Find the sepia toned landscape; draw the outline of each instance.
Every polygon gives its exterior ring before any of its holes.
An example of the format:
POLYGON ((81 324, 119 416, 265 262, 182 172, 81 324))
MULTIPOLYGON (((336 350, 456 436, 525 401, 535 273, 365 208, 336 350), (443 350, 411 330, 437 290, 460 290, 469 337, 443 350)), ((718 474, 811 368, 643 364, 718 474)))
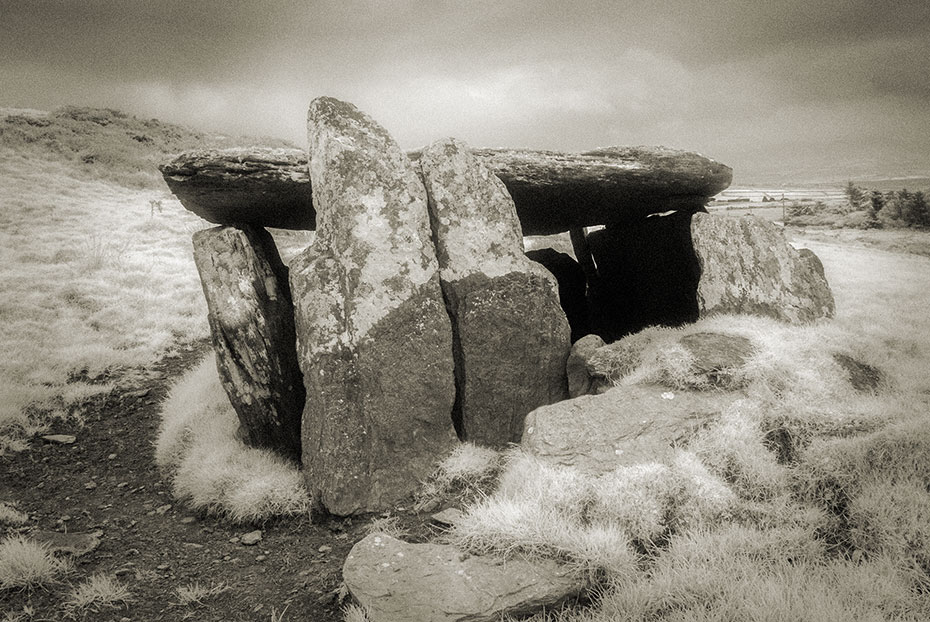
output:
POLYGON ((88 621, 443 622, 923 621, 930 619, 930 86, 930 9, 919 0, 881 6, 861 0, 776 0, 769 4, 576 0, 569 3, 369 1, 172 2, 0 0, 0 455, 0 622, 88 621))

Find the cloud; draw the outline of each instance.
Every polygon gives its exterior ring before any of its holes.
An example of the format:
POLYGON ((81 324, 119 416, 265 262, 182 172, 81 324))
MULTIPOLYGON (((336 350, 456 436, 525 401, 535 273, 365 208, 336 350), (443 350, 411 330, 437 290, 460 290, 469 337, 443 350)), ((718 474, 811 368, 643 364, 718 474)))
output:
POLYGON ((441 136, 455 135, 477 146, 506 146, 576 150, 615 144, 659 144, 696 150, 752 171, 805 162, 821 168, 824 141, 835 147, 834 159, 859 166, 864 144, 890 159, 929 163, 930 139, 927 132, 930 91, 930 5, 924 0, 898 0, 891 6, 869 0, 778 0, 755 4, 740 0, 581 0, 563 3, 540 3, 527 0, 390 0, 267 0, 262 2, 85 0, 81 2, 0 0, 1 105, 52 107, 65 104, 104 105, 213 130, 275 135, 305 142, 305 108, 312 97, 326 94, 351 101, 381 121, 405 147, 418 147, 441 136), (899 155, 881 133, 897 138, 899 155))

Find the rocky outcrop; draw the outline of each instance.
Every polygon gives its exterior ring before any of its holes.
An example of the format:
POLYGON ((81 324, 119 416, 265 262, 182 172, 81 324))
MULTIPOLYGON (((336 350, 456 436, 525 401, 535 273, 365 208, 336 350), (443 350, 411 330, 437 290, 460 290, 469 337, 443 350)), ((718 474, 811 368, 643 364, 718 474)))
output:
POLYGON ((719 416, 739 394, 733 393, 724 396, 684 391, 670 391, 664 387, 648 385, 617 386, 599 395, 587 395, 539 408, 526 417, 521 446, 524 451, 556 464, 577 467, 588 473, 598 474, 644 462, 664 462, 671 458, 673 448, 686 445, 696 432, 719 416))
POLYGON ((282 262, 270 234, 263 229, 243 225, 239 228, 226 226, 196 232, 193 236, 194 257, 208 306, 208 316, 220 379, 240 422, 240 434, 246 444, 275 451, 293 460, 300 460, 300 421, 305 399, 305 393, 297 358, 293 308, 288 281, 288 271, 282 262))
MULTIPOLYGON (((472 153, 503 181, 514 201, 524 236, 557 233, 578 227, 625 222, 673 209, 690 213, 702 209, 710 197, 729 186, 732 175, 731 168, 695 153, 655 147, 614 147, 577 154, 542 151, 477 149, 472 153)), ((301 150, 216 150, 185 153, 160 167, 168 185, 187 209, 216 224, 244 222, 265 226, 298 229, 313 229, 315 204, 311 205, 311 185, 307 173, 307 155, 301 150)), ((420 152, 409 153, 414 160, 420 158, 420 152)))
POLYGON ((184 207, 211 223, 220 224, 248 223, 256 226, 303 230, 315 228, 315 212, 312 202, 306 152, 294 149, 238 149, 201 150, 184 153, 160 166, 165 181, 184 207))
POLYGON ((321 508, 338 515, 384 510, 409 494, 429 475, 437 459, 451 450, 457 441, 450 416, 455 396, 450 323, 440 290, 439 271, 429 227, 425 190, 412 164, 384 129, 352 105, 330 98, 318 98, 311 103, 308 115, 310 165, 318 227, 314 243, 291 264, 291 284, 295 304, 299 359, 307 392, 302 428, 304 474, 310 491, 321 508))
POLYGON ((467 150, 465 144, 451 139, 437 142, 424 150, 420 162, 429 202, 430 218, 440 270, 442 288, 453 326, 457 399, 454 415, 460 439, 497 448, 519 441, 525 415, 537 407, 558 401, 566 396, 565 362, 570 345, 570 330, 560 305, 555 277, 524 255, 522 237, 514 206, 503 184, 467 150))
POLYGON ((802 323, 834 315, 834 300, 827 281, 810 256, 804 257, 787 243, 782 234, 773 224, 755 217, 730 217, 695 214, 691 223, 691 233, 695 253, 700 264, 701 276, 696 293, 700 316, 723 313, 764 315, 787 322, 802 323))
POLYGON ((409 544, 384 534, 372 534, 356 544, 346 559, 343 569, 343 578, 348 591, 365 609, 371 622, 470 622, 495 621, 507 616, 520 616, 533 613, 545 607, 553 607, 581 593, 586 587, 585 578, 553 560, 503 559, 468 555, 452 545, 432 544, 409 544))

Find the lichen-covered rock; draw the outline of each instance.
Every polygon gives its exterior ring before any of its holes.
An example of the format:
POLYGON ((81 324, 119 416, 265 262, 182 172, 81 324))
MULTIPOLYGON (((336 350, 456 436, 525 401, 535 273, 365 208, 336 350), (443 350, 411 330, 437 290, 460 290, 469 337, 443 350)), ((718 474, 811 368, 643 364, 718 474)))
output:
MULTIPOLYGON (((641 219, 649 214, 675 209, 689 213, 702 209, 710 197, 729 186, 732 169, 698 154, 659 147, 612 147, 579 154, 522 150, 478 149, 472 153, 503 181, 512 196, 525 235, 553 234, 579 227, 641 219)), ((315 214, 311 199, 311 184, 307 172, 307 154, 302 150, 235 150, 203 150, 182 154, 160 167, 168 185, 186 208, 212 222, 224 224, 244 222, 265 226, 299 229, 313 229, 315 214)), ((414 160, 421 156, 417 150, 408 154, 414 160)))
POLYGON ((453 327, 457 393, 455 417, 461 439, 487 446, 503 447, 520 439, 525 415, 537 407, 566 397, 565 363, 570 345, 570 329, 559 302, 557 281, 548 271, 525 256, 520 228, 513 204, 502 182, 469 153, 465 144, 451 139, 434 143, 423 152, 420 162, 429 200, 430 219, 439 263, 442 286, 453 327))
POLYGON ((623 223, 640 220, 651 214, 673 210, 690 213, 703 209, 710 197, 728 187, 732 178, 732 170, 727 166, 696 153, 660 147, 611 147, 580 153, 567 153, 521 150, 475 150, 475 154, 505 183, 516 205, 524 235, 546 235, 599 224, 623 223))
POLYGON ((674 448, 685 445, 699 429, 719 416, 736 397, 737 393, 717 395, 684 391, 671 391, 664 387, 650 385, 616 386, 600 395, 586 395, 537 409, 526 417, 521 446, 524 451, 560 465, 577 467, 588 473, 601 474, 622 466, 629 466, 644 462, 667 462, 672 455, 674 448))
POLYGON ((451 328, 439 283, 439 272, 429 228, 425 190, 412 164, 384 129, 353 105, 330 98, 318 98, 311 103, 308 115, 310 165, 318 227, 314 243, 291 263, 291 280, 297 323, 299 359, 307 391, 302 428, 304 474, 310 491, 321 508, 338 515, 385 510, 415 490, 431 472, 436 461, 457 443, 451 416, 455 396, 451 328))
POLYGON ((194 257, 208 306, 208 316, 220 379, 240 422, 241 437, 247 445, 272 450, 295 461, 300 459, 300 422, 305 400, 305 392, 297 358, 293 308, 288 281, 288 271, 281 260, 271 235, 264 229, 244 225, 237 227, 222 226, 196 232, 193 236, 194 257))
POLYGON ((826 280, 810 257, 805 258, 787 243, 782 234, 774 225, 756 217, 726 217, 700 213, 693 216, 691 227, 694 250, 701 267, 701 276, 696 293, 701 317, 718 313, 742 313, 762 315, 793 323, 803 323, 834 315, 834 298, 826 280))
POLYGON ((370 622, 469 622, 496 621, 505 616, 529 615, 545 607, 553 607, 581 593, 586 587, 585 577, 552 560, 503 559, 470 555, 451 545, 435 544, 409 544, 384 534, 372 534, 357 543, 350 552, 343 567, 343 578, 348 591, 366 609, 370 622))
POLYGON ((303 230, 315 229, 315 213, 307 168, 307 158, 305 150, 281 149, 234 148, 219 150, 200 150, 184 153, 161 165, 160 169, 168 186, 185 208, 212 223, 221 224, 251 224, 255 226, 303 230))

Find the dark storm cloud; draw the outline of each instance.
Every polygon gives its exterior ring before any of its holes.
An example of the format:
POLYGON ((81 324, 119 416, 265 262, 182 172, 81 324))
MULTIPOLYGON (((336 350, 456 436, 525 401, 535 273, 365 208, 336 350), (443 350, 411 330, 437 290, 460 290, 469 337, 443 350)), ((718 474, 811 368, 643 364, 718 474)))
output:
POLYGON ((378 118, 409 148, 450 133, 480 145, 583 149, 610 144, 651 143, 697 149, 752 173, 790 164, 823 169, 827 149, 852 163, 872 162, 873 156, 930 168, 930 70, 930 4, 924 0, 889 2, 847 0, 747 2, 743 0, 582 0, 570 2, 412 0, 230 1, 116 0, 0 1, 0 105, 49 107, 69 103, 122 107, 136 113, 223 130, 282 135, 302 143, 304 110, 310 98, 323 94, 349 99, 378 118))

